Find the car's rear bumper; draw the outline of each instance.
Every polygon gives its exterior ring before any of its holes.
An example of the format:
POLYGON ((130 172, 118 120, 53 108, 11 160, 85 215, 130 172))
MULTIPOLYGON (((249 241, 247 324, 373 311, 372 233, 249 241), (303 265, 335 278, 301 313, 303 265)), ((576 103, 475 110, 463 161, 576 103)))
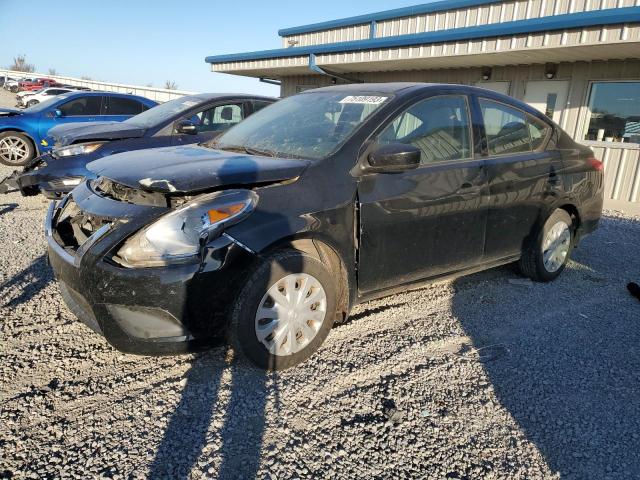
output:
POLYGON ((70 310, 85 324, 105 337, 109 343, 121 351, 140 354, 167 354, 184 352, 221 343, 225 333, 227 308, 232 302, 238 289, 235 281, 252 255, 238 246, 228 237, 220 237, 209 250, 203 263, 149 268, 124 268, 92 251, 94 244, 102 243, 96 250, 105 252, 105 243, 110 243, 111 231, 101 232, 98 237, 87 240, 88 247, 83 246, 75 252, 61 246, 54 236, 54 222, 58 207, 51 205, 46 222, 49 261, 60 284, 61 293, 70 310))

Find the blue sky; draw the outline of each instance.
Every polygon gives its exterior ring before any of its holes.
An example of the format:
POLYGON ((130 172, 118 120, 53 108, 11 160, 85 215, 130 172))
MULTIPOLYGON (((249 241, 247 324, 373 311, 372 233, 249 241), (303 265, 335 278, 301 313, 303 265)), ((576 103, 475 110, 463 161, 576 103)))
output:
POLYGON ((203 58, 208 55, 280 48, 278 29, 417 4, 426 0, 393 1, 371 0, 363 1, 323 0, 319 2, 279 1, 221 1, 189 0, 185 1, 99 0, 30 1, 26 7, 23 0, 0 0, 0 67, 6 68, 17 54, 25 54, 29 62, 36 65, 37 71, 45 73, 52 67, 61 75, 88 76, 95 79, 133 84, 163 86, 166 79, 175 81, 182 90, 221 92, 241 92, 277 95, 279 88, 262 83, 255 79, 212 73, 203 58))

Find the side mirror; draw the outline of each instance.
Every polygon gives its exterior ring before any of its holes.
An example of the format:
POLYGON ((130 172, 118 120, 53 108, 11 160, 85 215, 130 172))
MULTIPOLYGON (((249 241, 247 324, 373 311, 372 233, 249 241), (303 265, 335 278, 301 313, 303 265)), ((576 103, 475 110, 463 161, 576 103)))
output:
POLYGON ((195 135, 198 133, 196 125, 192 122, 188 120, 182 120, 176 124, 176 131, 181 134, 195 135))
POLYGON ((420 165, 421 153, 420 149, 410 144, 398 144, 390 144, 381 146, 369 154, 367 159, 368 163, 365 169, 368 172, 400 172, 416 168, 420 165))
POLYGON ((63 113, 62 110, 58 109, 57 108, 54 112, 54 116, 57 117, 63 117, 63 113))

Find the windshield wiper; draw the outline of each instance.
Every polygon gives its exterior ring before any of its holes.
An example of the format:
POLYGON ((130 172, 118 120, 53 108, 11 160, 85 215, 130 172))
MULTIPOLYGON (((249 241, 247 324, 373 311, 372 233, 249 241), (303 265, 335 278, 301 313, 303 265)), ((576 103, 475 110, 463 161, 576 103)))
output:
POLYGON ((263 150, 245 146, 237 145, 219 146, 217 142, 212 142, 205 145, 210 148, 217 149, 225 151, 233 151, 237 152, 246 153, 250 155, 264 156, 273 157, 277 157, 277 152, 269 150, 263 150))

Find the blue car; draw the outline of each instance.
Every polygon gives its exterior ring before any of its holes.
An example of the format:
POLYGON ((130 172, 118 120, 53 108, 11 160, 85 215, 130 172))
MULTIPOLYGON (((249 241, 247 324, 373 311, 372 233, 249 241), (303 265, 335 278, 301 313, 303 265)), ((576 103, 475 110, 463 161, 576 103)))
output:
POLYGON ((99 122, 78 125, 70 124, 58 126, 50 130, 48 134, 55 142, 54 151, 42 155, 27 164, 22 172, 17 171, 0 182, 0 194, 19 189, 25 197, 41 193, 49 198, 57 198, 73 189, 86 178, 91 178, 93 174, 85 167, 88 163, 100 158, 127 151, 167 146, 185 145, 210 141, 251 114, 275 102, 275 98, 250 95, 202 93, 174 99, 122 122, 99 122))
POLYGON ((53 147, 53 140, 48 134, 49 130, 59 125, 82 122, 109 121, 122 121, 156 106, 157 102, 138 96, 106 92, 75 92, 61 95, 24 110, 0 108, 0 163, 11 166, 23 166, 38 155, 51 151, 53 147))

